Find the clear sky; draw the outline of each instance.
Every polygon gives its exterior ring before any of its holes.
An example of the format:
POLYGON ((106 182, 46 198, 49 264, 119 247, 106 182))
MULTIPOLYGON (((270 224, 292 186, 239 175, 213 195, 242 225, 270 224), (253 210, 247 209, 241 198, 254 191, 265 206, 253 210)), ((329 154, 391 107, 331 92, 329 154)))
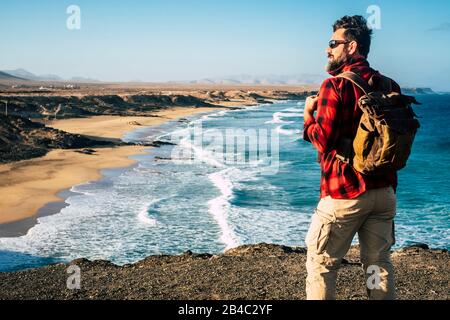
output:
POLYGON ((394 78, 404 86, 430 86, 435 89, 450 91, 450 0, 411 1, 317 0, 158 0, 137 1, 71 0, 0 0, 0 70, 22 68, 37 74, 56 74, 63 77, 82 76, 108 81, 126 81, 133 80, 152 81, 191 80, 240 74, 297 74, 302 73, 323 74, 326 57, 324 51, 331 34, 331 26, 336 19, 344 15, 360 14, 368 17, 367 8, 376 4, 381 10, 381 29, 375 31, 369 60, 373 67, 394 78), (81 8, 81 29, 71 31, 66 27, 67 7, 74 4, 81 8))

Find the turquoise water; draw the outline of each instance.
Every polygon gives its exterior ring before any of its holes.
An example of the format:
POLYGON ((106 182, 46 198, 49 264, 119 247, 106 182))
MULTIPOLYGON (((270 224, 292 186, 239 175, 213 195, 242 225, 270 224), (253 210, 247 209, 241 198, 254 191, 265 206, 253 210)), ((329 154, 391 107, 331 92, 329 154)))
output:
MULTIPOLYGON (((119 264, 131 263, 153 254, 177 254, 187 250, 217 253, 237 245, 263 242, 302 246, 312 212, 319 199, 320 170, 312 146, 301 139, 303 101, 286 101, 270 105, 263 105, 236 111, 221 111, 180 122, 172 122, 157 128, 144 128, 127 135, 124 139, 138 141, 157 138, 178 144, 149 150, 147 154, 135 156, 139 163, 131 167, 118 170, 104 170, 105 178, 100 181, 75 186, 70 190, 76 193, 65 200, 69 205, 57 214, 40 218, 38 224, 22 237, 0 239, 0 270, 13 270, 83 257, 91 259, 107 259, 119 264), (252 146, 259 144, 256 154, 252 146)), ((424 104, 415 108, 422 124, 407 168, 400 172, 399 177, 396 248, 416 242, 428 243, 431 247, 450 248, 450 183, 450 125, 450 95, 428 95, 417 97, 424 104)))
POLYGON ((416 241, 427 243, 433 247, 450 248, 450 123, 450 95, 419 95, 418 99, 423 105, 415 107, 415 111, 420 118, 421 127, 416 139, 411 157, 406 168, 399 172, 398 205, 398 213, 396 221, 398 245, 402 246, 410 244, 416 241))

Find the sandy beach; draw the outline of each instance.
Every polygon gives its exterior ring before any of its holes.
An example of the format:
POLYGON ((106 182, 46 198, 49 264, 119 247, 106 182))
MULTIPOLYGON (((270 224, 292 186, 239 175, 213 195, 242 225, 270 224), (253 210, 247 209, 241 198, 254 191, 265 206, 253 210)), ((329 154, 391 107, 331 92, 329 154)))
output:
POLYGON ((132 130, 140 128, 142 126, 152 126, 159 125, 167 121, 180 118, 198 113, 213 111, 215 109, 209 108, 190 108, 183 107, 167 110, 154 112, 152 117, 138 116, 97 116, 78 119, 76 118, 50 121, 45 123, 46 125, 54 128, 72 133, 87 135, 91 137, 91 138, 96 137, 116 139, 120 138, 126 133, 132 130))
MULTIPOLYGON (((43 207, 48 203, 63 200, 58 196, 59 192, 72 186, 100 179, 102 169, 124 167, 131 165, 136 162, 128 157, 144 152, 147 147, 139 146, 123 146, 111 148, 95 148, 95 154, 85 154, 72 150, 52 150, 43 157, 0 165, 0 193, 8 196, 0 198, 0 225, 19 221, 35 216, 39 209, 43 207)), ((59 120, 45 123, 49 126, 72 133, 88 135, 92 137, 119 139, 127 132, 144 126, 160 125, 164 122, 203 112, 209 112, 215 110, 210 108, 190 108, 184 107, 155 112, 153 117, 143 117, 99 116, 87 118, 59 120)))

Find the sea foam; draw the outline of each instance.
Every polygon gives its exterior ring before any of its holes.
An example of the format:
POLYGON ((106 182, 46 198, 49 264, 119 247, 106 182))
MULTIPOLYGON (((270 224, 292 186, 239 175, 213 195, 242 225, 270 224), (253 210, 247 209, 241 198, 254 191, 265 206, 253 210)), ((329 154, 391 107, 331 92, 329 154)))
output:
POLYGON ((149 214, 149 207, 159 200, 154 200, 156 201, 152 201, 149 205, 146 205, 138 214, 138 220, 146 225, 153 226, 155 226, 157 222, 156 219, 150 217, 149 214))
POLYGON ((276 128, 276 132, 279 134, 287 136, 297 135, 301 133, 301 130, 297 129, 284 129, 283 126, 279 126, 276 128))
POLYGON ((218 197, 213 199, 208 202, 209 206, 209 210, 212 215, 218 224, 221 231, 221 235, 220 240, 226 245, 226 249, 229 249, 238 246, 239 243, 236 236, 234 232, 230 226, 227 218, 228 212, 230 208, 230 202, 229 202, 233 195, 233 185, 229 178, 227 177, 227 173, 236 169, 229 168, 227 169, 213 173, 208 176, 211 181, 214 185, 222 194, 218 197))

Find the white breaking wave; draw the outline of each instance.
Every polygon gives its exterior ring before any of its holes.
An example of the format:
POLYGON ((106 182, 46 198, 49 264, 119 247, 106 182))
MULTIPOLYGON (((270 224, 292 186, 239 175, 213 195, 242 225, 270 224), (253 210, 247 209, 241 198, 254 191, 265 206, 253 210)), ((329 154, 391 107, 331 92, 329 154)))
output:
POLYGON ((147 225, 151 226, 155 226, 157 222, 156 219, 150 217, 148 211, 151 206, 161 200, 159 199, 155 199, 157 200, 152 201, 141 210, 138 215, 138 220, 147 225))
POLYGON ((286 118, 294 118, 303 117, 303 112, 299 112, 301 113, 281 113, 281 117, 286 118))
MULTIPOLYGON (((95 193, 91 192, 89 192, 85 189, 87 188, 93 183, 91 182, 86 182, 81 184, 73 185, 70 189, 69 188, 70 192, 77 194, 75 193, 81 194, 87 196, 95 196, 95 193)), ((67 204, 67 201, 66 202, 67 204)))
POLYGON ((230 111, 231 110, 223 110, 213 113, 209 113, 197 119, 193 120, 189 122, 189 125, 193 125, 205 121, 217 119, 221 117, 226 113, 230 111))
POLYGON ((227 111, 228 110, 223 110, 216 113, 206 115, 202 116, 199 120, 201 121, 212 120, 222 117, 227 111))
POLYGON ((295 108, 296 107, 292 108, 288 108, 281 111, 284 112, 298 113, 303 115, 303 109, 299 108, 295 108))
POLYGON ((279 126, 276 128, 276 132, 279 134, 289 136, 300 134, 302 131, 298 129, 284 129, 283 126, 279 126))
POLYGON ((228 179, 225 178, 225 174, 231 170, 232 169, 227 169, 222 171, 213 173, 209 175, 209 178, 220 191, 223 197, 227 198, 228 199, 232 197, 233 191, 233 186, 232 182, 228 179))
POLYGON ((226 177, 227 173, 231 170, 237 170, 232 168, 231 168, 220 171, 213 173, 208 176, 214 185, 220 190, 221 194, 218 198, 213 199, 208 202, 210 212, 220 227, 221 233, 220 241, 226 245, 226 250, 232 248, 236 247, 240 244, 235 234, 230 226, 227 218, 230 208, 230 204, 229 200, 233 197, 233 185, 231 181, 226 177))
MULTIPOLYGON (((180 128, 182 129, 175 130, 169 133, 166 133, 161 135, 156 138, 158 140, 162 140, 166 139, 173 140, 175 139, 176 140, 177 137, 180 137, 188 135, 190 132, 191 128, 180 128)), ((177 142, 176 141, 172 141, 175 142, 177 142)))
POLYGON ((282 123, 287 124, 294 123, 294 121, 286 121, 281 118, 283 117, 290 116, 290 114, 286 114, 281 112, 275 112, 273 115, 273 119, 269 121, 265 122, 265 124, 278 124, 282 123))

